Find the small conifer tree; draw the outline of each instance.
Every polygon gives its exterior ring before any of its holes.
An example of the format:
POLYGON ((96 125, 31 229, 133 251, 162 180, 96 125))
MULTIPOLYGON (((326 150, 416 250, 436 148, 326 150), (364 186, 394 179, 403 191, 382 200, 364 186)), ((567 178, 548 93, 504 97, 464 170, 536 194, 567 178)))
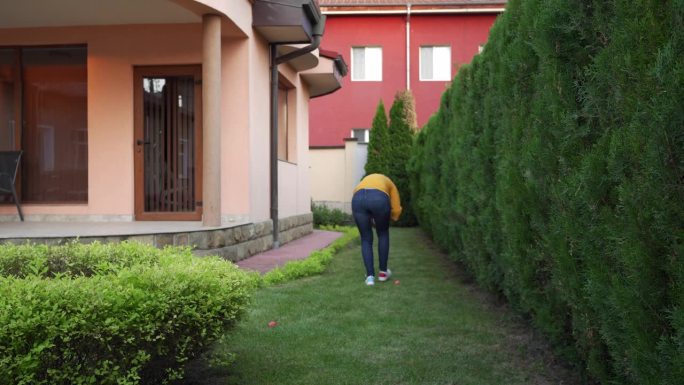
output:
POLYGON ((392 106, 390 110, 390 120, 388 130, 388 137, 389 139, 387 147, 383 149, 384 158, 387 162, 384 174, 393 180, 398 189, 400 194, 403 211, 397 225, 402 226, 408 226, 415 225, 416 221, 411 204, 409 177, 406 167, 410 158, 413 139, 413 132, 415 132, 416 118, 413 97, 409 90, 405 90, 397 92, 392 106))
POLYGON ((380 100, 377 107, 376 113, 373 120, 368 147, 368 154, 365 169, 366 174, 379 173, 385 174, 387 171, 387 164, 383 151, 387 146, 389 139, 388 126, 385 108, 382 100, 380 100))

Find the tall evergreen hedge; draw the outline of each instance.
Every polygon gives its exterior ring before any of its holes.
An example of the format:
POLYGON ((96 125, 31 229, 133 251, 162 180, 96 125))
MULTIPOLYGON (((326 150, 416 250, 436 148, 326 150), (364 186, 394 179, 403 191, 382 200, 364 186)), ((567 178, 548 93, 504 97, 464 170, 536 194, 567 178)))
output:
POLYGON ((533 322, 550 337, 563 353, 585 367, 589 377, 605 384, 681 384, 684 372, 684 0, 509 0, 505 11, 492 28, 485 50, 460 71, 442 98, 440 108, 416 138, 409 166, 412 198, 419 222, 450 255, 463 262, 483 285, 503 293, 516 308, 531 315, 533 322))

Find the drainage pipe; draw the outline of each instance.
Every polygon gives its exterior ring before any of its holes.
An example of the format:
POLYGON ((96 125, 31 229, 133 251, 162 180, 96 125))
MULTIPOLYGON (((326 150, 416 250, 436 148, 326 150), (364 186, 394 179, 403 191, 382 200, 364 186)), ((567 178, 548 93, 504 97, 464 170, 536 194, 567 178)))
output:
POLYGON ((410 27, 411 9, 411 5, 409 2, 407 5, 406 28, 406 90, 410 90, 411 86, 410 79, 410 62, 411 64, 410 55, 410 27))
MULTIPOLYGON (((320 44, 323 33, 323 28, 318 28, 320 31, 313 32, 313 40, 311 44, 281 56, 277 56, 277 43, 270 44, 270 97, 270 123, 271 127, 270 144, 270 197, 271 207, 270 212, 273 225, 273 243, 272 248, 275 249, 279 247, 278 194, 278 65, 308 53, 318 48, 320 44)), ((325 20, 323 16, 318 25, 322 26, 325 20)))

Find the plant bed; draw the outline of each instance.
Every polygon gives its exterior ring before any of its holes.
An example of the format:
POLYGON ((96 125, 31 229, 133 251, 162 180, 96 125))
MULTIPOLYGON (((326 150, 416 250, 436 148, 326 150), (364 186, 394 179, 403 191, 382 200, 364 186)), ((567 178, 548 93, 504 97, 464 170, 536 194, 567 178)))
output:
POLYGON ((358 231, 355 227, 345 226, 321 226, 323 230, 342 232, 342 236, 334 241, 326 248, 314 251, 305 259, 291 261, 266 273, 262 278, 265 286, 283 283, 300 278, 311 276, 323 273, 335 254, 353 241, 359 239, 359 235, 358 231))

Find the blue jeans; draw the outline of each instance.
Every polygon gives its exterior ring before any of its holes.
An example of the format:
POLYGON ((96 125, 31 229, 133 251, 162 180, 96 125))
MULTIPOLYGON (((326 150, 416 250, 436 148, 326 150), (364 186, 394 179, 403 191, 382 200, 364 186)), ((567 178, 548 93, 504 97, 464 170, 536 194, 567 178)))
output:
POLYGON ((380 190, 372 189, 361 189, 355 193, 352 199, 352 213, 356 224, 360 232, 362 253, 367 276, 374 275, 373 236, 373 232, 371 220, 374 222, 378 239, 378 249, 379 265, 380 271, 387 271, 387 266, 389 250, 389 226, 391 209, 389 196, 380 190))

